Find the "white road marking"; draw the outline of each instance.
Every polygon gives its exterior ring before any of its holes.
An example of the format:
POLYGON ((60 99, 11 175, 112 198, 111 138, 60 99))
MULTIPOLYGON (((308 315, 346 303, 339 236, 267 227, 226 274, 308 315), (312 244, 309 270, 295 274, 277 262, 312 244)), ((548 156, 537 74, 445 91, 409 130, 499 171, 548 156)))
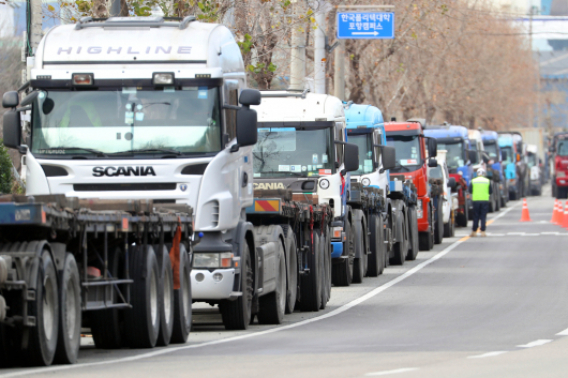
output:
POLYGON ((526 344, 524 345, 519 345, 516 347, 525 348, 529 348, 539 346, 552 342, 552 340, 548 339, 540 339, 526 344))
POLYGON ((377 372, 369 373, 365 374, 365 376, 382 376, 386 375, 403 373, 408 372, 419 370, 418 368, 401 368, 399 369, 392 370, 386 371, 377 372))
POLYGON ((474 359, 492 357, 497 356, 509 352, 507 351, 493 351, 495 352, 490 352, 479 355, 469 356, 466 358, 470 359, 474 359))
POLYGON ((568 336, 568 329, 566 329, 562 331, 556 334, 556 335, 561 336, 568 336))
MULTIPOLYGON (((86 363, 79 363, 72 365, 63 365, 40 368, 26 369, 11 373, 4 374, 0 374, 2 378, 26 376, 34 374, 47 373, 77 369, 81 369, 88 367, 101 366, 142 360, 180 351, 227 343, 251 338, 299 327, 318 321, 336 316, 360 304, 413 275, 427 266, 440 259, 461 244, 467 240, 462 238, 453 243, 446 248, 429 259, 417 265, 403 274, 384 284, 372 290, 366 294, 328 313, 312 318, 295 323, 266 330, 226 338, 197 344, 166 348, 132 356, 110 360, 86 363)), ((519 203, 504 211, 493 219, 495 220, 503 216, 521 204, 519 203)))

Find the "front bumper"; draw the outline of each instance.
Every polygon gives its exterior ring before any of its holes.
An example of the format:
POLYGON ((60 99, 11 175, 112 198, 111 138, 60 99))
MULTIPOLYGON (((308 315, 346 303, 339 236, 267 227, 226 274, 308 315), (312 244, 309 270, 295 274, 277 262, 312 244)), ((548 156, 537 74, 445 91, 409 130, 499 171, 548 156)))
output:
POLYGON ((193 300, 213 300, 232 299, 240 294, 233 292, 234 282, 236 273, 235 269, 218 269, 211 271, 204 269, 196 269, 194 268, 191 273, 192 295, 193 300), (221 277, 221 279, 214 279, 214 277, 221 277))
POLYGON ((568 186, 568 177, 562 177, 560 178, 556 178, 555 181, 557 187, 564 187, 568 186))

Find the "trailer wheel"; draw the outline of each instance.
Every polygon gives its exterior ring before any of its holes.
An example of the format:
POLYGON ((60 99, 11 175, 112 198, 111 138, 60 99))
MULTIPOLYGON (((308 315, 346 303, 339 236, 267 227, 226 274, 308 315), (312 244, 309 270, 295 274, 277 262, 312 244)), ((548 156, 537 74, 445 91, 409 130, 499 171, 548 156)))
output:
POLYGON ((34 366, 46 366, 52 363, 56 352, 59 327, 59 312, 60 310, 57 273, 54 262, 49 251, 44 249, 41 257, 39 266, 37 270, 37 285, 35 295, 35 299, 29 302, 28 315, 36 317, 36 327, 29 327, 29 343, 28 348, 23 359, 27 364, 34 366))
POLYGON ((63 270, 60 275, 60 279, 59 302, 60 300, 59 333, 58 344, 54 362, 62 364, 71 364, 76 363, 80 345, 80 335, 82 319, 82 314, 80 288, 80 278, 78 268, 74 257, 71 253, 66 253, 63 270))
POLYGON ((384 271, 385 259, 385 246, 384 242, 382 218, 377 215, 371 216, 369 224, 371 232, 370 243, 370 254, 368 258, 368 265, 367 276, 372 277, 377 277, 384 271))
POLYGON ((251 322, 252 304, 254 293, 254 277, 250 252, 248 244, 244 240, 243 255, 241 258, 241 285, 242 295, 233 301, 226 300, 222 301, 219 305, 222 316, 223 323, 227 330, 246 330, 251 322))
POLYGON ((390 260, 391 265, 403 265, 405 260, 408 253, 408 244, 409 240, 408 234, 409 234, 407 218, 403 220, 402 240, 398 241, 394 244, 394 256, 390 260))
POLYGON ((279 252, 277 257, 278 261, 278 268, 276 279, 276 286, 275 291, 259 298, 259 311, 257 315, 259 324, 281 324, 283 319, 286 307, 286 264, 283 246, 279 241, 278 243, 280 247, 279 252))
MULTIPOLYGON (((104 349, 118 349, 124 346, 124 311, 117 309, 107 309, 105 310, 90 311, 89 316, 89 322, 94 343, 97 348, 104 349)), ((124 270, 124 254, 121 249, 117 247, 111 253, 109 260, 109 268, 108 266, 109 275, 113 278, 125 278, 121 274, 124 270)), ((109 287, 107 293, 108 297, 113 298, 113 303, 117 303, 117 297, 116 292, 117 288, 109 287)))
POLYGON ((344 247, 348 250, 344 252, 345 255, 332 265, 332 281, 335 286, 348 286, 352 283, 355 248, 355 237, 354 228, 351 220, 347 219, 346 222, 346 240, 344 243, 344 247))
POLYGON ((363 223, 363 218, 364 216, 360 210, 354 210, 354 215, 355 219, 354 223, 355 235, 355 256, 353 268, 353 276, 352 283, 362 283, 368 266, 368 256, 366 252, 367 248, 366 241, 367 241, 366 230, 363 223))
POLYGON ((179 275, 180 281, 180 288, 173 291, 173 300, 174 308, 173 327, 171 339, 171 343, 185 343, 187 340, 190 333, 192 321, 192 309, 191 272, 191 263, 190 258, 184 244, 180 244, 180 262, 179 267, 180 271, 179 275))
POLYGON ((298 274, 299 270, 298 263, 297 247, 294 230, 288 225, 281 225, 285 235, 285 248, 287 259, 286 258, 287 270, 287 279, 286 302, 286 309, 285 313, 289 314, 293 313, 296 303, 298 291, 298 274))
POLYGON ((324 284, 323 285, 323 295, 322 303, 320 309, 325 309, 330 299, 331 295, 331 235, 331 231, 330 227, 325 227, 325 233, 322 238, 322 250, 323 268, 324 270, 322 275, 324 284))
POLYGON ((173 273, 172 264, 167 247, 164 245, 160 251, 160 245, 154 245, 154 248, 159 265, 161 273, 159 277, 159 302, 160 324, 160 328, 157 341, 157 346, 166 346, 170 343, 173 330, 174 318, 174 302, 173 273))
POLYGON ((411 206, 408 208, 409 234, 409 249, 407 254, 406 259, 410 261, 414 261, 418 255, 419 249, 419 241, 417 220, 417 216, 415 206, 411 206))
POLYGON ((438 201, 437 202, 435 218, 434 241, 435 244, 441 244, 443 240, 443 230, 444 226, 443 219, 443 202, 442 197, 438 197, 438 201))
POLYGON ((321 255, 320 246, 320 237, 318 232, 314 229, 313 234, 313 241, 311 253, 308 253, 308 263, 309 273, 301 276, 301 288, 300 302, 302 311, 319 311, 321 304, 321 286, 322 280, 320 276, 321 272, 320 266, 320 253, 321 255))
POLYGON ((126 311, 125 316, 125 328, 128 345, 132 348, 151 348, 155 346, 157 341, 160 327, 160 273, 155 252, 151 246, 135 246, 131 251, 131 260, 130 269, 134 282, 131 288, 131 300, 132 308, 126 311))

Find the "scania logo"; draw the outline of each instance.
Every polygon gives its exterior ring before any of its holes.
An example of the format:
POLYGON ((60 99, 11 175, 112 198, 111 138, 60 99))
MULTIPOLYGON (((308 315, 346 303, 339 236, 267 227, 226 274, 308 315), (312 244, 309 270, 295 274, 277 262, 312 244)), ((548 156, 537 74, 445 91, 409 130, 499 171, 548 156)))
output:
POLYGON ((254 189, 257 190, 271 190, 282 189, 286 189, 286 188, 283 183, 254 183, 254 189))
POLYGON ((94 167, 92 171, 94 177, 99 177, 106 176, 110 177, 125 176, 156 176, 155 172, 152 166, 148 166, 146 167, 142 166, 134 167, 115 167, 112 166, 108 167, 94 167))

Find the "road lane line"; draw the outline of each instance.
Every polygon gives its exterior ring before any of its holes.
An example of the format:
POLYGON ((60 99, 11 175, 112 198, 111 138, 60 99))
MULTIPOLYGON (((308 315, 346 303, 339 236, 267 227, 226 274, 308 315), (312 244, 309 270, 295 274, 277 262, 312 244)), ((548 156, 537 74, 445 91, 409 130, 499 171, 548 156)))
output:
POLYGON ((561 336, 568 336, 568 329, 566 329, 562 331, 556 334, 556 335, 561 336))
POLYGON ((377 372, 369 373, 365 374, 365 376, 383 376, 393 374, 397 374, 402 373, 415 371, 420 370, 417 368, 399 368, 401 369, 396 369, 394 370, 377 372))
POLYGON ((483 358, 492 357, 508 353, 508 351, 493 351, 495 352, 490 352, 479 355, 469 356, 466 358, 471 359, 476 359, 483 358))
MULTIPOLYGON (((408 278, 432 263, 440 259, 461 244, 468 240, 470 236, 465 236, 450 245, 429 259, 419 264, 392 280, 374 289, 360 297, 347 303, 328 313, 285 326, 281 326, 262 331, 254 332, 222 339, 190 345, 185 345, 177 347, 168 347, 132 356, 103 361, 84 363, 78 363, 73 365, 53 366, 40 368, 26 369, 10 373, 0 374, 1 378, 26 376, 34 374, 49 373, 89 367, 109 365, 113 364, 131 362, 163 355, 180 351, 227 343, 251 338, 299 327, 318 321, 336 316, 346 311, 379 294, 387 289, 408 278)), ((514 209, 518 204, 516 204, 497 216, 493 220, 497 219, 514 209)))
POLYGON ((540 339, 526 344, 524 345, 517 345, 517 347, 524 348, 530 348, 543 345, 549 343, 553 341, 549 339, 540 339))

